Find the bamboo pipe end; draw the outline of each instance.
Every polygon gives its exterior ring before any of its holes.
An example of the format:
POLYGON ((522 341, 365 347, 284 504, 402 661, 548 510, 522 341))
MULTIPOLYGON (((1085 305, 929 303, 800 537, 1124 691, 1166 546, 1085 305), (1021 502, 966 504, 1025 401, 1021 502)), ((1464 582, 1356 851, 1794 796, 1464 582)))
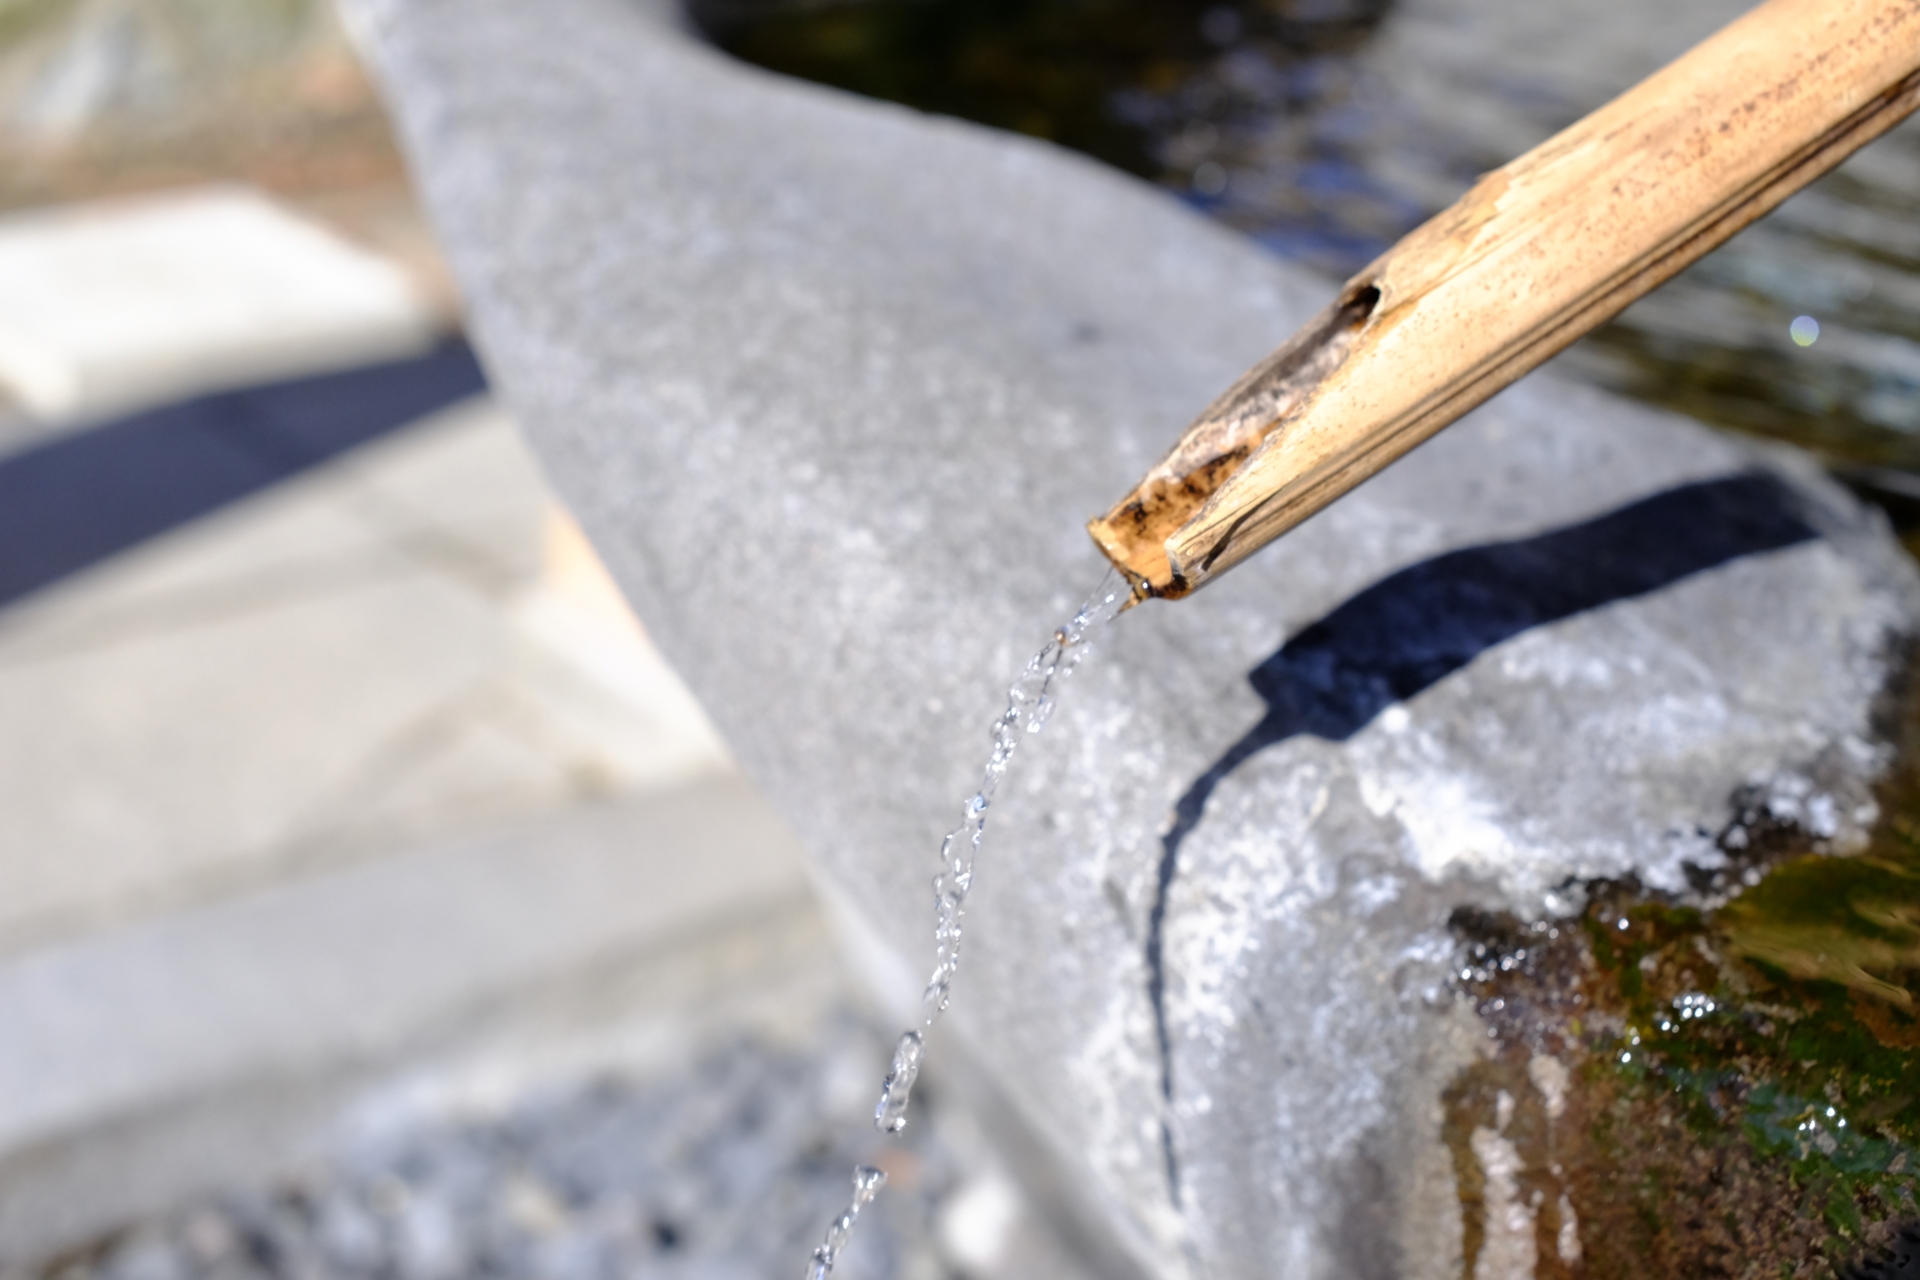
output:
POLYGON ((1299 412, 1343 362, 1381 303, 1382 291, 1367 272, 1347 285, 1334 302, 1226 391, 1186 429, 1169 453, 1110 511, 1088 522, 1087 531, 1115 567, 1133 584, 1136 598, 1183 598, 1205 580, 1211 562, 1187 564, 1172 550, 1183 530, 1190 529, 1208 510, 1216 494, 1292 416, 1299 412))
POLYGON ((1096 544, 1132 587, 1135 601, 1151 598, 1178 599, 1193 589, 1175 569, 1165 544, 1205 500, 1204 493, 1153 494, 1144 492, 1145 485, 1104 515, 1088 521, 1086 527, 1096 544))

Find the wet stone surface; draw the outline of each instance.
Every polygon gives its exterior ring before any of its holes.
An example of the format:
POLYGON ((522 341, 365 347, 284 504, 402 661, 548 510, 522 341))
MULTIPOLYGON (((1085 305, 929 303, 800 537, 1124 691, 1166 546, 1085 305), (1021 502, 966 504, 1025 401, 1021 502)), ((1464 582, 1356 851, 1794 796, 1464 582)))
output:
POLYGON ((823 1223, 844 1204, 856 1160, 888 1169, 889 1187, 865 1214, 835 1273, 850 1279, 950 1275, 936 1228, 940 1210, 977 1170, 943 1136, 939 1095, 916 1096, 916 1124, 882 1149, 865 1118, 883 1045, 867 1023, 844 1014, 824 1021, 805 1044, 782 1046, 744 1037, 705 1054, 687 1071, 654 1082, 608 1078, 535 1094, 493 1114, 412 1126, 353 1143, 334 1163, 271 1186, 245 1189, 117 1234, 45 1267, 41 1280, 449 1280, 453 1277, 513 1276, 541 1280, 741 1280, 798 1275, 823 1223))
POLYGON ((1903 751, 1879 792, 1883 815, 1864 848, 1842 851, 1810 829, 1809 815, 1790 801, 1750 797, 1715 839, 1725 861, 1712 871, 1694 869, 1689 892, 1654 893, 1630 877, 1581 885, 1586 908, 1577 915, 1526 922, 1507 914, 1462 910, 1451 921, 1464 951, 1454 990, 1471 1001, 1489 1036, 1482 1058, 1459 1074, 1445 1094, 1446 1132, 1462 1203, 1467 1274, 1622 1277, 1653 1273, 1707 1277, 1887 1277, 1915 1275, 1920 1256, 1920 850, 1920 703, 1909 694, 1889 734, 1903 751))

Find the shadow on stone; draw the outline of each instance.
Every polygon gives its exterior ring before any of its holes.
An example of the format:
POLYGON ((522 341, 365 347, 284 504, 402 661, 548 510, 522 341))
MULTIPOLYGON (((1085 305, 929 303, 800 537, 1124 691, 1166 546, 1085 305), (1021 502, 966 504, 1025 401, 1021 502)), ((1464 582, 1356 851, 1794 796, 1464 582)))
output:
MULTIPOLYGON (((1268 712, 1185 790, 1165 834, 1145 947, 1150 999, 1154 1009, 1165 1101, 1172 1100, 1171 1047, 1164 1006, 1163 934, 1168 893, 1177 872, 1180 847, 1199 823, 1211 794, 1233 771, 1262 750, 1303 733, 1338 742, 1348 739, 1391 705, 1413 697, 1488 649, 1535 627, 1659 589, 1739 558, 1795 545, 1818 536, 1796 512, 1800 502, 1778 479, 1754 472, 1673 488, 1584 523, 1523 539, 1465 548, 1411 566, 1375 583, 1293 637, 1249 673, 1248 678, 1268 712)), ((1163 1146, 1170 1182, 1178 1198, 1178 1164, 1171 1129, 1163 1123, 1163 1146)))
POLYGON ((0 607, 164 532, 273 485, 485 388, 485 379, 469 346, 453 339, 423 356, 208 395, 119 418, 0 459, 0 607))

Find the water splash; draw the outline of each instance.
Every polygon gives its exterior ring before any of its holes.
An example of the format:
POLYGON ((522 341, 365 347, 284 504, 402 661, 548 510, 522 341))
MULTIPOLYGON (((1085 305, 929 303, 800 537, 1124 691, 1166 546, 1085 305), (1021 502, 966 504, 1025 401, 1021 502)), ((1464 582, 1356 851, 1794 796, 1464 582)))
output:
MULTIPOLYGON (((939 853, 940 869, 933 881, 935 908, 935 965, 921 997, 921 1026, 901 1034, 874 1112, 875 1125, 882 1133, 895 1134, 905 1128, 911 1090, 919 1075, 925 1052, 925 1037, 948 1005, 959 965, 964 911, 992 802, 1020 744, 1027 735, 1040 732, 1055 709, 1059 686, 1087 655, 1089 633, 1125 609, 1131 589, 1112 571, 1067 624, 1059 628, 1008 689, 1007 708, 991 728, 991 749, 978 790, 965 802, 960 823, 944 837, 939 853)), ((815 1250, 807 1272, 808 1280, 826 1280, 861 1208, 877 1194, 885 1175, 864 1166, 855 1173, 856 1196, 853 1206, 830 1224, 824 1244, 815 1250)))

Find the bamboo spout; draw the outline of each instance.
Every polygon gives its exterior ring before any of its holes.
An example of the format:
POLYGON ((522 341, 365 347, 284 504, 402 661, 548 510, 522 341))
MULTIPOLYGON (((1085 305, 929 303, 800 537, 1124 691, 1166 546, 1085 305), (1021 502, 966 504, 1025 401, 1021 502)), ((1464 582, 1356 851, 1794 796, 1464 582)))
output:
POLYGON ((1102 550, 1134 584, 1136 598, 1184 596, 1313 514, 1718 245, 1920 106, 1920 0, 1768 0, 1644 82, 1476 184, 1461 200, 1414 231, 1346 284, 1330 307, 1212 403, 1126 498, 1087 526, 1102 550))

